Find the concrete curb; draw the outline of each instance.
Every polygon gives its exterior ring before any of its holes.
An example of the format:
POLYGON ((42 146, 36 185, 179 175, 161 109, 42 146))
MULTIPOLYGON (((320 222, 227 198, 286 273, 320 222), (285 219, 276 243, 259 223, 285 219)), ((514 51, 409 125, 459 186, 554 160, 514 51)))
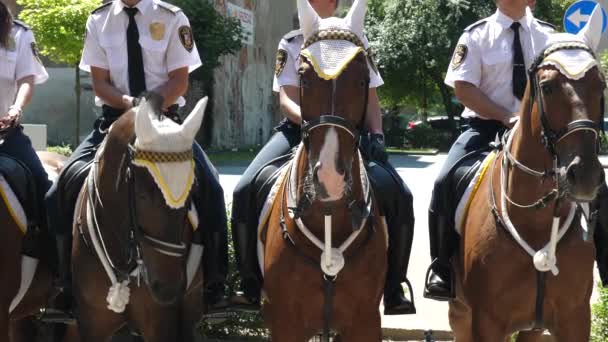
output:
MULTIPOLYGON (((414 329, 409 329, 387 328, 382 328, 383 337, 390 340, 397 341, 424 341, 426 336, 425 334, 428 330, 414 329)), ((432 335, 433 341, 453 341, 454 337, 451 331, 432 331, 432 335)))
MULTIPOLYGON (((426 336, 425 334, 426 330, 409 329, 386 328, 382 327, 383 338, 392 341, 424 341, 426 336)), ((432 341, 453 341, 454 339, 453 335, 451 331, 432 331, 432 341)), ((539 342, 555 342, 554 338, 547 333, 545 333, 542 337, 539 342)))

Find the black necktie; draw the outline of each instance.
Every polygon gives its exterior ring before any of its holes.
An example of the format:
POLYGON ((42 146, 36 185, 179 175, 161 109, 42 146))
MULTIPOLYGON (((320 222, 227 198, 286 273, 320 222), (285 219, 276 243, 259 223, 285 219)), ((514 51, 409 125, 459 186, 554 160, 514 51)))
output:
POLYGON ((129 87, 130 95, 136 97, 146 90, 145 78, 143 61, 142 50, 139 41, 139 32, 135 20, 135 16, 138 12, 138 9, 134 7, 124 7, 124 10, 129 17, 129 23, 127 29, 127 41, 128 63, 129 87))
POLYGON ((520 39, 519 30, 521 24, 518 22, 513 22, 510 28, 514 31, 513 50, 513 94, 520 100, 522 99, 524 94, 527 81, 524 58, 520 39))

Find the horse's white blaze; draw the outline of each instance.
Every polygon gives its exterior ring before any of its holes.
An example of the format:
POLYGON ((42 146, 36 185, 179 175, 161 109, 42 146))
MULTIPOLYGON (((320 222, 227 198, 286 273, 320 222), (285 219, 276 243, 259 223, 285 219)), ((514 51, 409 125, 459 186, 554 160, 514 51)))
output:
POLYGON ((319 159, 320 166, 317 171, 319 181, 326 190, 328 197, 321 200, 324 201, 332 201, 339 200, 343 195, 346 184, 345 183, 344 175, 340 174, 337 170, 336 160, 338 156, 339 148, 338 134, 334 127, 331 127, 326 134, 325 140, 320 152, 319 159))

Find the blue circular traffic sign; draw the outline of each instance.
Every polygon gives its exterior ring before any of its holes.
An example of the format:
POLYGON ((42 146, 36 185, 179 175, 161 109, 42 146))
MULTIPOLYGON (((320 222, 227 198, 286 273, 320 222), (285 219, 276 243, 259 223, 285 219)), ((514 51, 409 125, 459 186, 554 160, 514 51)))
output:
MULTIPOLYGON (((576 34, 586 25, 590 18, 592 13, 596 6, 600 5, 594 1, 584 0, 573 3, 566 11, 564 15, 564 28, 567 33, 576 34)), ((603 8, 601 8, 603 17, 602 30, 602 34, 606 31, 608 20, 606 12, 603 8)))

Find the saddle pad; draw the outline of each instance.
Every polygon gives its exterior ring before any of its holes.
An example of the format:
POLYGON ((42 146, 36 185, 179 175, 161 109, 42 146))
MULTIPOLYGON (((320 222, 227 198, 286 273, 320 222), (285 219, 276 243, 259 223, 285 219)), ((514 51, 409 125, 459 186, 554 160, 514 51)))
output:
POLYGON ((455 229, 460 236, 462 232, 462 227, 465 221, 472 201, 479 188, 480 185, 492 163, 496 156, 496 152, 492 151, 483 161, 471 181, 470 181, 458 203, 455 214, 455 229))
POLYGON ((24 208, 22 206, 16 195, 7 181, 4 176, 0 173, 0 196, 7 207, 9 213, 18 226, 21 232, 25 234, 27 227, 27 219, 24 208))

